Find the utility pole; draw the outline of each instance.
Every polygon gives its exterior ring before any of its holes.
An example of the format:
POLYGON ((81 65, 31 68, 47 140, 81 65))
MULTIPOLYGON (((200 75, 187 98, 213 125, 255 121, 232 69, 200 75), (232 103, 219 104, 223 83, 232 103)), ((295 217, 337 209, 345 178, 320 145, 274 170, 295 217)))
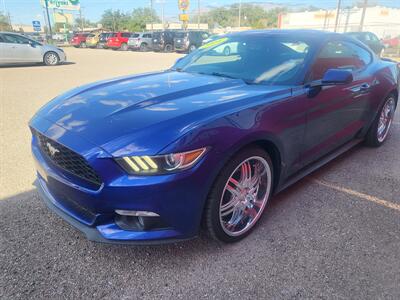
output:
POLYGON ((338 25, 339 21, 339 17, 341 5, 341 0, 338 0, 337 3, 337 7, 336 16, 335 23, 334 32, 337 32, 338 25))
POLYGON ((48 27, 50 36, 50 40, 52 40, 52 30, 50 18, 49 14, 48 5, 48 0, 45 0, 45 6, 47 19, 48 23, 48 27))
POLYGON ((200 0, 198 0, 198 14, 197 18, 198 22, 198 29, 200 29, 200 16, 201 12, 200 5, 200 0))
POLYGON ((82 12, 82 7, 80 6, 79 10, 81 25, 81 32, 83 32, 84 25, 83 21, 82 12))
POLYGON ((240 0, 239 3, 239 17, 238 26, 240 29, 241 25, 241 16, 242 4, 242 0, 240 0))
POLYGON ((363 7, 363 9, 360 23, 359 30, 359 31, 363 31, 364 22, 365 18, 366 11, 368 3, 368 0, 364 0, 363 7))
POLYGON ((154 24, 153 15, 153 11, 154 13, 153 6, 153 0, 150 0, 150 4, 152 16, 151 21, 151 29, 153 32, 153 22, 154 24))

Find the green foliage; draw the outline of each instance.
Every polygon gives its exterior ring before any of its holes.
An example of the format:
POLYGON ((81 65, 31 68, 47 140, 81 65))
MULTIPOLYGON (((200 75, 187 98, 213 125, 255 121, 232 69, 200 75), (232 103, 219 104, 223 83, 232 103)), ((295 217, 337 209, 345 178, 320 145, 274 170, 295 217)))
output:
POLYGON ((12 29, 11 25, 10 25, 8 16, 1 11, 0 12, 0 31, 11 31, 12 29))
POLYGON ((120 31, 124 30, 133 31, 143 31, 146 27, 146 23, 156 22, 160 22, 155 11, 148 8, 137 8, 132 11, 132 13, 125 13, 118 10, 115 11, 111 10, 106 10, 103 14, 100 22, 103 26, 103 28, 109 29, 115 31, 120 31))
MULTIPOLYGON (((242 4, 241 11, 241 27, 251 27, 256 29, 269 28, 273 28, 277 27, 278 19, 278 15, 285 12, 286 10, 282 8, 277 8, 266 10, 257 5, 247 4, 242 4)), ((227 7, 220 7, 212 9, 206 14, 201 17, 201 21, 208 23, 210 28, 219 27, 237 27, 239 24, 239 4, 235 4, 227 7)))

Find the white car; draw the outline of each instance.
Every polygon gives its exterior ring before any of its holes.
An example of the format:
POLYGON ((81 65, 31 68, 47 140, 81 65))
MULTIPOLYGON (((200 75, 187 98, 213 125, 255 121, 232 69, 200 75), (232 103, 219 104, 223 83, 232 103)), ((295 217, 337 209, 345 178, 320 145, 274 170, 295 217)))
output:
POLYGON ((0 32, 0 65, 6 64, 25 63, 43 63, 51 66, 59 64, 66 61, 66 55, 62 49, 49 45, 42 44, 19 34, 7 32, 0 32))

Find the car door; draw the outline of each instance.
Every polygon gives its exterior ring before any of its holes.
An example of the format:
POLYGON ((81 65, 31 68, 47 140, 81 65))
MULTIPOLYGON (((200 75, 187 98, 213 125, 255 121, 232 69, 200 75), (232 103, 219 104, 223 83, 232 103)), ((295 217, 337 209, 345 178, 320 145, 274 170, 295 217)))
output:
POLYGON ((318 159, 354 138, 366 123, 366 117, 369 106, 369 98, 374 84, 372 76, 370 75, 369 68, 373 58, 370 51, 358 44, 342 40, 329 41, 317 56, 311 69, 309 80, 313 82, 320 80, 328 69, 347 69, 352 71, 354 80, 351 83, 342 85, 336 85, 319 87, 319 91, 309 94, 306 132, 304 141, 305 149, 302 158, 304 165, 308 164, 318 159))
POLYGON ((22 36, 13 34, 4 34, 3 37, 10 45, 8 50, 11 51, 10 56, 10 62, 16 63, 21 62, 38 62, 42 61, 42 52, 40 44, 22 36))

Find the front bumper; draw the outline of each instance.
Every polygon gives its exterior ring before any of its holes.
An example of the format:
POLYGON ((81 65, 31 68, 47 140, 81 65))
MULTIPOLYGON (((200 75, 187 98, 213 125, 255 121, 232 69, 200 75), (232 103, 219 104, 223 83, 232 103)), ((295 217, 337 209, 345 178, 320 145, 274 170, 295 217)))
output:
MULTIPOLYGON (((200 162, 193 168, 180 173, 167 175, 135 177, 127 175, 110 157, 90 158, 86 154, 82 154, 101 177, 104 183, 99 187, 93 187, 87 186, 74 177, 55 166, 41 150, 35 135, 32 140, 32 151, 36 166, 37 174, 36 184, 41 196, 48 207, 84 234, 89 240, 110 243, 152 244, 181 241, 195 237, 198 233, 204 204, 211 181, 207 177, 209 166, 200 162), (163 226, 158 227, 147 230, 134 230, 121 227, 115 210, 142 211, 154 212, 160 216, 163 226)), ((58 142, 67 145, 76 152, 81 152, 77 148, 85 149, 93 148, 89 152, 96 156, 99 152, 73 132, 66 132, 58 142)), ((46 133, 45 124, 40 131, 46 133)), ((42 119, 41 124, 46 122, 42 119)))
MULTIPOLYGON (((182 239, 168 238, 168 232, 164 232, 165 236, 165 239, 141 239, 131 233, 131 239, 116 239, 110 238, 109 234, 107 234, 107 230, 109 230, 109 227, 106 227, 106 233, 103 227, 98 228, 87 226, 71 216, 60 206, 55 198, 51 194, 47 188, 45 182, 38 176, 37 180, 34 183, 41 198, 46 205, 51 211, 55 213, 65 221, 71 225, 80 232, 85 235, 86 238, 91 241, 103 243, 118 244, 143 245, 148 245, 170 243, 180 242, 183 241, 188 240, 191 238, 182 239)), ((171 232, 173 237, 174 233, 171 232)))

